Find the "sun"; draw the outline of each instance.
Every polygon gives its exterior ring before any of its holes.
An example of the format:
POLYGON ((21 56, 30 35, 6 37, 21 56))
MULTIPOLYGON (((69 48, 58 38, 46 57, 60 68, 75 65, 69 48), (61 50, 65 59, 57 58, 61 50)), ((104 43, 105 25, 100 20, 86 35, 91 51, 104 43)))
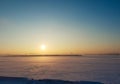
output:
POLYGON ((40 47, 41 50, 45 50, 46 49, 46 45, 44 44, 43 43, 40 47))

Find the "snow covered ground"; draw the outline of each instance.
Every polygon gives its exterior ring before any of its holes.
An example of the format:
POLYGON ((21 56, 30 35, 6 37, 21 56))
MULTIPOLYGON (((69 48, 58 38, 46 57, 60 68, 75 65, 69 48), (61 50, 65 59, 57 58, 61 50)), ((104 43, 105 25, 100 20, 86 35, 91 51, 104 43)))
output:
MULTIPOLYGON (((120 84, 120 56, 114 55, 110 55, 106 56, 102 55, 97 55, 99 56, 87 56, 73 57, 75 56, 67 57, 60 56, 56 57, 55 56, 47 57, 10 57, 0 57, 0 76, 9 77, 24 77, 29 79, 33 79, 37 80, 42 79, 56 79, 72 81, 80 81, 78 80, 87 81, 96 81, 101 82, 105 84, 120 84)), ((17 84, 18 84, 18 82, 17 80, 17 84)), ((21 82, 21 81, 19 82, 20 84, 21 82)), ((3 82, 1 81, 1 83, 0 84, 3 82)), ((2 81, 4 82, 6 81, 2 81)), ((6 82, 8 82, 7 80, 6 82)))
POLYGON ((57 80, 50 79, 36 80, 30 79, 19 77, 0 77, 0 84, 103 84, 103 83, 88 81, 71 81, 57 80))

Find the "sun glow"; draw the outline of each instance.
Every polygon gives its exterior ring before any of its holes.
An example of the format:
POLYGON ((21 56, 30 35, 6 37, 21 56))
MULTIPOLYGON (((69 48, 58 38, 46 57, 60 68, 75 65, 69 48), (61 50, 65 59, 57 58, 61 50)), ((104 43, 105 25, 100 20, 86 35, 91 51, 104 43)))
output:
POLYGON ((40 47, 41 50, 45 50, 46 49, 46 45, 44 44, 43 43, 40 47))

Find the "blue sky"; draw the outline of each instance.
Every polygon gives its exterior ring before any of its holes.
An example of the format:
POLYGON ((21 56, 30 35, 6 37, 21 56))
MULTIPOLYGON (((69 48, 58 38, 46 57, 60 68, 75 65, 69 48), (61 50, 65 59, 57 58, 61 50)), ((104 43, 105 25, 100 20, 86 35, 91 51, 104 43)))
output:
POLYGON ((44 53, 49 53, 47 54, 54 53, 103 53, 109 53, 120 52, 120 37, 119 39, 120 33, 120 1, 118 0, 0 0, 0 44, 1 48, 0 49, 2 54, 21 53, 33 53, 38 54, 42 53, 37 47, 41 45, 43 42, 48 47, 44 53))

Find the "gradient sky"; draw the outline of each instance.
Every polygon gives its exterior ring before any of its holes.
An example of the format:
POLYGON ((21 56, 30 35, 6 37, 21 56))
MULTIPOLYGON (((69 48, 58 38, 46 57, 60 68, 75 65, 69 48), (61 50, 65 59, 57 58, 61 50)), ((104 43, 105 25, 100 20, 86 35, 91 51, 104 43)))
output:
POLYGON ((41 53, 50 54, 69 54, 71 53, 75 54, 102 53, 120 53, 120 0, 0 0, 0 54, 43 54, 41 53), (41 44, 45 44, 46 46, 46 50, 44 51, 40 50, 40 48, 39 48, 41 44))

